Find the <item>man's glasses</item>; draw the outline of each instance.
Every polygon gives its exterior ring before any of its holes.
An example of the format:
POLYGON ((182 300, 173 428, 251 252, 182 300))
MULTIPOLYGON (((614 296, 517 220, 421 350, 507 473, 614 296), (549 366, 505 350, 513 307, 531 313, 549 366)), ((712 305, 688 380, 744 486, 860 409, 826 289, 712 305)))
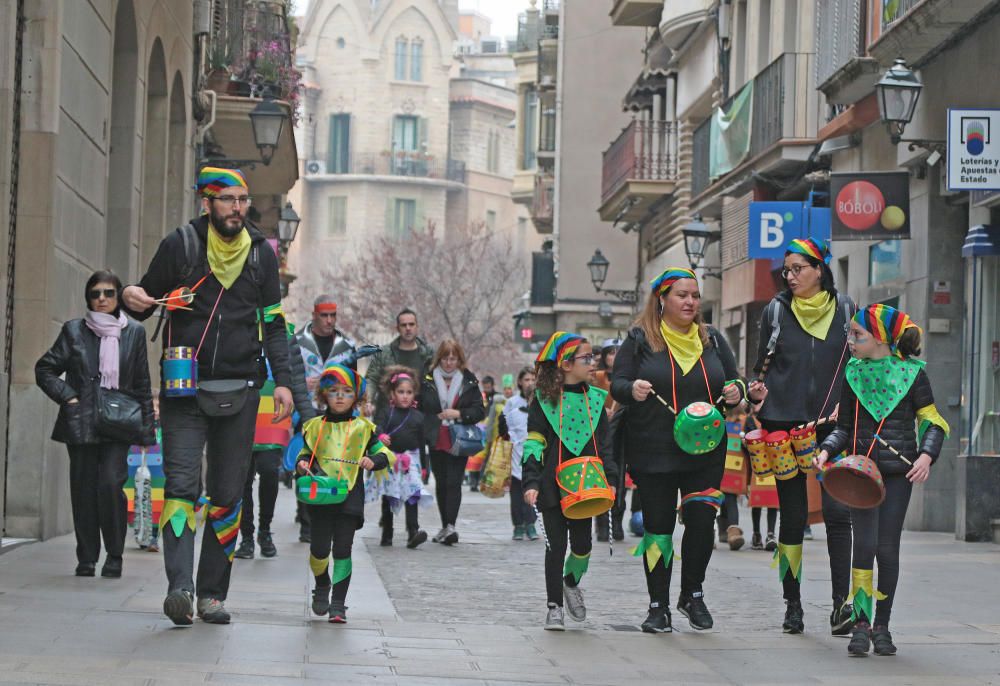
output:
POLYGON ((252 198, 249 196, 239 196, 224 195, 213 198, 216 201, 227 205, 231 207, 237 204, 248 207, 252 204, 252 198))
POLYGON ((117 295, 116 289, 112 288, 106 289, 93 289, 88 292, 89 300, 97 300, 103 296, 104 298, 109 299, 115 298, 117 295))
POLYGON ((592 364, 595 357, 595 355, 591 353, 592 354, 587 354, 578 356, 574 356, 574 361, 582 361, 586 364, 592 364))
POLYGON ((781 273, 784 278, 787 278, 790 274, 798 277, 801 272, 805 269, 810 267, 810 265, 794 265, 789 268, 782 268, 781 273))

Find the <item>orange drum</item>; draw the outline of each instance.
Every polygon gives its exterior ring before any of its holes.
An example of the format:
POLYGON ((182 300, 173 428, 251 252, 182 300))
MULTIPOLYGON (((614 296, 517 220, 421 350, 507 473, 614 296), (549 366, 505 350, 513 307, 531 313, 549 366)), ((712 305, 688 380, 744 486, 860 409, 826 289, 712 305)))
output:
POLYGON ((767 432, 761 428, 753 431, 746 433, 744 437, 744 442, 750 455, 752 471, 757 476, 764 477, 770 475, 772 472, 771 464, 766 445, 767 432))
POLYGON ((861 455, 850 455, 839 460, 824 470, 822 484, 831 497, 850 507, 862 509, 872 508, 881 504, 885 497, 885 488, 882 476, 875 462, 869 458, 861 455))
POLYGON ((818 452, 816 429, 813 426, 794 429, 790 432, 790 438, 798 466, 801 471, 806 472, 812 471, 813 467, 813 459, 818 452))
POLYGON ((787 480, 795 477, 798 472, 798 466, 788 433, 783 431, 767 433, 766 443, 772 471, 775 477, 780 480, 787 480))

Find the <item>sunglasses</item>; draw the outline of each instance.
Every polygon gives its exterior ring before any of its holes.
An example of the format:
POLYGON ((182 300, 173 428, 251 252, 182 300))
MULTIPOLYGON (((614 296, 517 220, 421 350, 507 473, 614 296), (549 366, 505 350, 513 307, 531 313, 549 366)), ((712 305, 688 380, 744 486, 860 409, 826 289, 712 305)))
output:
POLYGON ((90 300, 99 300, 102 296, 107 299, 117 298, 117 290, 113 288, 109 288, 107 289, 93 289, 88 292, 88 296, 90 300))

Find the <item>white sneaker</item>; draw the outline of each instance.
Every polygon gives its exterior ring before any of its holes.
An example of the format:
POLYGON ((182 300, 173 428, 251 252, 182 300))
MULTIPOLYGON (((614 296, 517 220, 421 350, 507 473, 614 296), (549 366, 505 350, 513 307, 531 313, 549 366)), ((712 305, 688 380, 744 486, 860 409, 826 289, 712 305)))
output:
POLYGON ((551 631, 565 631, 564 613, 563 608, 558 606, 553 603, 549 603, 547 615, 545 622, 544 629, 551 631))
POLYGON ((452 545, 458 542, 459 538, 458 534, 453 525, 448 525, 444 536, 441 542, 446 545, 452 545))
POLYGON ((578 586, 572 587, 564 582, 563 587, 567 613, 569 614, 570 618, 576 621, 584 621, 586 618, 586 608, 582 591, 578 586))
POLYGON ((447 533, 447 527, 442 527, 432 538, 432 542, 441 543, 447 533))

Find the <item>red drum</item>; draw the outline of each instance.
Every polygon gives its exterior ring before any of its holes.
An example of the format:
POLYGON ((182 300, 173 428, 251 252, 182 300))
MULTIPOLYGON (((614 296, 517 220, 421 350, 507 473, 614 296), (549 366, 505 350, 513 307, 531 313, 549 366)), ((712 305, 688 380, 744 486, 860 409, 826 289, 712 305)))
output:
POLYGON ((827 467, 823 474, 822 485, 832 498, 852 508, 867 509, 880 505, 885 497, 885 488, 882 476, 875 462, 867 457, 860 455, 850 455, 827 467))
POLYGON ((775 477, 780 480, 787 480, 795 477, 798 472, 798 464, 796 460, 788 433, 781 431, 769 432, 766 439, 767 450, 770 457, 772 471, 775 477))

